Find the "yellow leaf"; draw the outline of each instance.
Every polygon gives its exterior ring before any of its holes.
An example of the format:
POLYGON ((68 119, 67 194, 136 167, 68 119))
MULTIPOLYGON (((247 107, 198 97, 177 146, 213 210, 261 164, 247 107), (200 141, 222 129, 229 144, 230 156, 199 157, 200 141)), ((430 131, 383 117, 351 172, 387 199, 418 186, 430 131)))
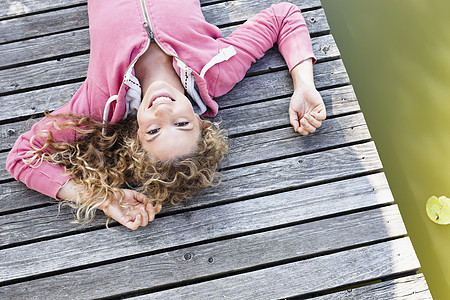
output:
POLYGON ((428 199, 426 206, 427 216, 434 222, 438 224, 445 225, 450 224, 450 199, 444 196, 438 198, 435 196, 433 196, 428 199))

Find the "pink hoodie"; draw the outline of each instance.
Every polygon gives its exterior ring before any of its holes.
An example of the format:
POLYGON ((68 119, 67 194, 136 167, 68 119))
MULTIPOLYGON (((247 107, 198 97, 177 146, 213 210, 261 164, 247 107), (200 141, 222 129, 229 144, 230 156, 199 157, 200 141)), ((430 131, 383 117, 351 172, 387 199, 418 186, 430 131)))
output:
MULTIPOLYGON (((198 88, 198 92, 207 109, 203 116, 213 116, 217 114, 218 104, 212 99, 226 93, 238 82, 243 79, 250 65, 276 43, 290 70, 305 59, 314 58, 308 31, 299 9, 294 5, 287 3, 276 4, 261 12, 241 26, 227 38, 222 38, 220 30, 215 26, 206 22, 198 0, 89 0, 88 4, 90 37, 90 61, 86 80, 69 103, 54 111, 53 114, 62 113, 72 113, 89 116, 100 122, 104 118, 110 122, 118 122, 128 114, 126 97, 134 70, 134 64, 139 57, 148 47, 151 34, 166 54, 174 56, 173 66, 189 93, 193 90, 193 78, 198 88), (103 116, 104 108, 108 103, 109 115, 103 116), (189 89, 188 80, 192 81, 189 89)), ((7 159, 7 170, 18 180, 22 181, 30 188, 54 198, 59 190, 70 178, 60 165, 43 162, 38 166, 31 167, 23 162, 22 158, 27 158, 31 150, 30 139, 34 136, 34 146, 41 147, 45 142, 45 138, 36 134, 45 129, 51 130, 56 141, 71 141, 75 138, 73 133, 68 130, 60 131, 54 129, 46 117, 33 126, 31 130, 23 134, 16 142, 7 159)))

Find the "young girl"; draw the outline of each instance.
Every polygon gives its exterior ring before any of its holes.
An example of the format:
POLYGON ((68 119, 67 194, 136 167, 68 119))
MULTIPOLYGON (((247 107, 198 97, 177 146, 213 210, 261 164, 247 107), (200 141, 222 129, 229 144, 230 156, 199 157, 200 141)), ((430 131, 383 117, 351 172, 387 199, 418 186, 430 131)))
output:
POLYGON ((293 129, 303 135, 314 132, 326 117, 325 106, 314 85, 312 67, 315 61, 307 28, 298 8, 288 2, 273 5, 249 20, 226 38, 222 38, 220 30, 204 20, 198 0, 116 0, 89 0, 88 5, 91 47, 89 67, 86 80, 69 103, 49 114, 18 139, 7 159, 7 169, 16 179, 24 182, 29 187, 56 199, 64 199, 78 208, 78 219, 91 220, 96 209, 101 209, 107 215, 133 230, 152 221, 164 202, 176 203, 192 195, 193 191, 214 184, 216 169, 226 151, 226 138, 221 134, 217 124, 201 119, 199 115, 208 117, 217 115, 218 105, 213 98, 224 94, 243 78, 250 65, 276 42, 290 70, 295 85, 288 112, 293 129))

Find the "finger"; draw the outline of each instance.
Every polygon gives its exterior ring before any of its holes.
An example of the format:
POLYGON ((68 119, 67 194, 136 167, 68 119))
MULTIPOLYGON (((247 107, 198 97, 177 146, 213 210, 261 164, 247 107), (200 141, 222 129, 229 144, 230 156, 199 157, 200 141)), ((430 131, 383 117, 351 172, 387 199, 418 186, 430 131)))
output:
POLYGON ((326 108, 322 105, 319 106, 319 107, 314 110, 311 114, 316 120, 320 120, 321 121, 326 119, 326 108))
POLYGON ((143 194, 136 192, 134 192, 134 198, 138 201, 146 205, 149 201, 148 197, 143 194))
POLYGON ((127 227, 132 230, 136 230, 139 226, 139 225, 141 222, 141 218, 142 218, 140 214, 137 214, 135 219, 133 223, 132 221, 127 222, 129 223, 123 224, 127 227))
POLYGON ((290 124, 293 126, 295 131, 297 131, 300 126, 297 113, 292 109, 290 107, 289 112, 290 124))
POLYGON ((316 119, 312 116, 310 115, 312 114, 309 114, 305 115, 306 120, 307 118, 308 123, 315 127, 315 128, 319 128, 322 124, 322 121, 316 119))
POLYGON ((309 132, 305 130, 302 126, 300 126, 297 131, 299 134, 300 132, 300 134, 305 136, 309 134, 309 132))
POLYGON ((299 123, 301 123, 301 127, 305 130, 310 133, 312 133, 316 131, 316 128, 308 122, 306 118, 302 118, 301 122, 299 123))
POLYGON ((146 207, 141 207, 140 211, 142 216, 140 226, 147 226, 147 225, 149 221, 149 216, 145 208, 146 207))
POLYGON ((155 208, 155 214, 158 214, 162 209, 162 205, 160 204, 158 204, 155 208))
POLYGON ((154 206, 149 204, 150 205, 147 205, 148 218, 150 222, 154 220, 155 219, 156 211, 154 206))

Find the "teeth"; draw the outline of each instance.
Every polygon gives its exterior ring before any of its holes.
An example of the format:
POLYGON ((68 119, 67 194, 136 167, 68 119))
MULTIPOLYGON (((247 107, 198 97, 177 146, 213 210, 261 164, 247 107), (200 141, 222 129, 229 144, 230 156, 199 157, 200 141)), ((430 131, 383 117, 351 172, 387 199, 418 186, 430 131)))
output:
POLYGON ((152 103, 153 104, 151 105, 156 104, 160 102, 166 102, 167 100, 172 101, 174 101, 171 98, 167 97, 163 96, 165 97, 159 97, 155 99, 152 103))

